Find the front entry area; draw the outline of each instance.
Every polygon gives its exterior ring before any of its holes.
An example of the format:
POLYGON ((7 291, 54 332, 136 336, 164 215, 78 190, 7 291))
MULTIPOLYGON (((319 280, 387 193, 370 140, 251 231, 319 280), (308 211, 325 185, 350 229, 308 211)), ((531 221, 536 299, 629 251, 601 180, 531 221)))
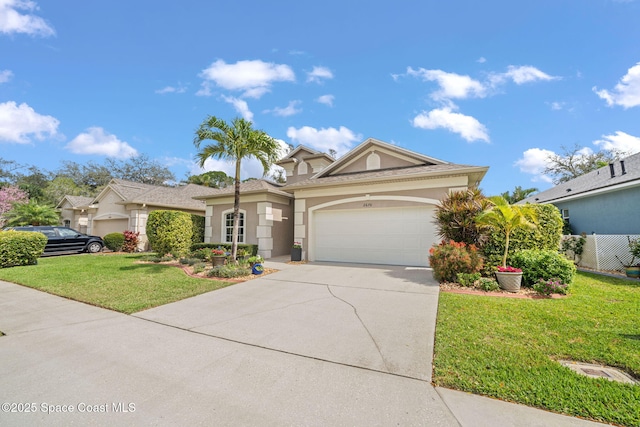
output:
POLYGON ((313 260, 318 261, 343 262, 415 266, 428 266, 429 248, 439 240, 433 223, 434 205, 421 206, 343 210, 318 211, 313 214, 313 260))

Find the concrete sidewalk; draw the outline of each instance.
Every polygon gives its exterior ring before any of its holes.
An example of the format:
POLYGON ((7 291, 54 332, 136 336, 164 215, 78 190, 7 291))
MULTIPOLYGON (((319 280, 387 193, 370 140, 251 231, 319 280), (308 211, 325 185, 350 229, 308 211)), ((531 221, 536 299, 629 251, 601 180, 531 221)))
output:
POLYGON ((23 413, 0 411, 0 425, 231 425, 317 425, 514 426, 585 426, 598 424, 460 392, 432 387, 429 383, 437 288, 416 271, 360 267, 308 265, 301 269, 285 264, 279 273, 130 316, 82 304, 20 286, 0 282, 0 329, 7 335, 0 338, 0 402, 15 403, 14 409, 23 413), (403 328, 393 321, 394 315, 407 322, 403 328), (420 317, 418 308, 431 311, 420 317), (410 342, 421 334, 429 337, 410 342))

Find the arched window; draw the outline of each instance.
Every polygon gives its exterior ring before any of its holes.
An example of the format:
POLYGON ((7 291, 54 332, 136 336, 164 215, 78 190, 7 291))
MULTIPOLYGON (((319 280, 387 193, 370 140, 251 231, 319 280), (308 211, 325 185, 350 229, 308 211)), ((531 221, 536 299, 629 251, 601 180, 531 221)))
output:
MULTIPOLYGON (((224 243, 232 243, 233 227, 233 210, 227 210, 222 213, 222 232, 221 241, 224 243)), ((239 216, 238 243, 245 243, 245 211, 240 209, 239 216)))

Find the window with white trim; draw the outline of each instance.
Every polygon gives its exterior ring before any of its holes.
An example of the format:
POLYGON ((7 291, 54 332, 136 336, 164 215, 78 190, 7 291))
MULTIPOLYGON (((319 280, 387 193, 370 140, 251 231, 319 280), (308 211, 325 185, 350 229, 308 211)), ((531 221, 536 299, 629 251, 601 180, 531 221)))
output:
POLYGON ((569 220, 569 209, 561 209, 561 213, 563 221, 564 220, 569 220))
MULTIPOLYGON (((221 239, 223 243, 231 243, 233 234, 233 210, 223 212, 222 218, 222 235, 221 239)), ((245 243, 245 211, 240 209, 239 216, 238 239, 238 243, 245 243)))

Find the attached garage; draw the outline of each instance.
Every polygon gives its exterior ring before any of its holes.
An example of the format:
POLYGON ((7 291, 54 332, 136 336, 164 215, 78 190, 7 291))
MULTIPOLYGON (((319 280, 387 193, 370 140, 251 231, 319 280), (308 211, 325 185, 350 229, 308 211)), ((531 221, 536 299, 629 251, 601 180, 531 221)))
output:
POLYGON ((434 205, 389 208, 317 211, 313 215, 313 238, 311 242, 314 261, 324 261, 381 264, 416 266, 428 266, 428 256, 430 247, 439 240, 433 223, 434 205))

